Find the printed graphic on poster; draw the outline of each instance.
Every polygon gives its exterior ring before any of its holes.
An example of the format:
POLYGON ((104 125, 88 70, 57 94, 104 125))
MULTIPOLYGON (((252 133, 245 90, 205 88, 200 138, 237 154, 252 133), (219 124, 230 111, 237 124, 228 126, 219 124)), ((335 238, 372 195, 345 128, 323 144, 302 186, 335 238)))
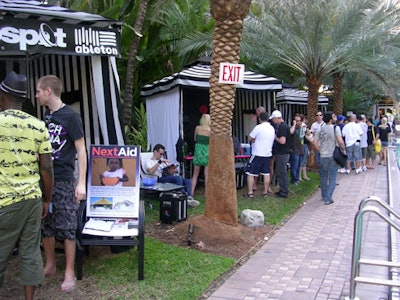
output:
POLYGON ((137 218, 139 214, 140 176, 139 170, 140 166, 139 158, 140 156, 140 146, 118 146, 114 145, 108 146, 101 145, 101 146, 92 145, 90 148, 90 154, 88 180, 87 205, 86 212, 88 217, 112 218, 137 218))

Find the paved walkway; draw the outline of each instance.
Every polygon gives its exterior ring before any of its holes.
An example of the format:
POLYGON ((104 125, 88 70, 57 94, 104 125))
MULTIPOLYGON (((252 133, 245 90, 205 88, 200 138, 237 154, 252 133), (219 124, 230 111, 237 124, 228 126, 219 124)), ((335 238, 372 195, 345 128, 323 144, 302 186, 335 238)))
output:
MULTIPOLYGON (((334 204, 327 206, 321 200, 320 190, 316 192, 296 214, 239 269, 207 299, 212 300, 232 300, 236 299, 251 300, 259 299, 306 300, 332 300, 345 299, 349 294, 354 221, 354 217, 360 202, 363 198, 373 195, 380 197, 383 201, 388 201, 388 184, 387 167, 377 165, 377 168, 357 175, 353 172, 349 175, 345 174, 338 174, 338 185, 334 194, 334 204)), ((376 215, 368 214, 364 218, 364 229, 365 235, 361 257, 387 260, 389 251, 388 240, 389 232, 388 225, 381 221, 376 215)), ((375 299, 380 300, 389 299, 387 287, 359 283, 356 287, 356 296, 360 299, 375 299)), ((382 276, 387 277, 387 268, 368 267, 362 266, 360 275, 382 276)))

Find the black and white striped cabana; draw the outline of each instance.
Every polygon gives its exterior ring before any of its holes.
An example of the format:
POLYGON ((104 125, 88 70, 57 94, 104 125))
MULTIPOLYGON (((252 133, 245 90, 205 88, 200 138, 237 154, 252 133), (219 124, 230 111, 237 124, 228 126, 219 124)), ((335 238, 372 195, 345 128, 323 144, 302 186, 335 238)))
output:
POLYGON ((121 26, 119 22, 96 15, 73 11, 61 7, 45 5, 36 1, 0 0, 0 79, 4 78, 7 73, 12 70, 26 74, 29 79, 29 97, 31 101, 29 109, 41 119, 45 110, 39 106, 35 99, 35 83, 38 78, 44 75, 51 74, 57 75, 63 81, 64 89, 63 100, 80 112, 83 121, 87 145, 94 144, 117 144, 122 145, 124 142, 118 112, 118 108, 120 99, 119 78, 116 67, 116 59, 120 54, 119 43, 121 30, 121 26))
MULTIPOLYGON (((189 151, 193 151, 194 144, 193 139, 193 133, 202 113, 209 110, 209 90, 210 68, 209 63, 201 61, 179 72, 144 86, 141 91, 141 96, 145 98, 146 104, 148 132, 148 147, 153 146, 158 143, 164 144, 171 160, 176 158, 175 145, 180 133, 188 144, 189 151)), ((282 89, 282 80, 249 71, 245 71, 243 84, 237 85, 235 105, 232 124, 232 134, 238 137, 242 143, 246 142, 246 137, 256 122, 254 114, 257 107, 263 105, 270 113, 275 106, 275 92, 282 89)))
MULTIPOLYGON (((301 90, 290 88, 285 88, 276 94, 276 107, 281 111, 284 118, 287 123, 290 124, 294 114, 298 113, 306 115, 307 114, 307 110, 308 92, 301 90)), ((324 96, 318 96, 318 109, 324 112, 328 104, 328 98, 324 96)))

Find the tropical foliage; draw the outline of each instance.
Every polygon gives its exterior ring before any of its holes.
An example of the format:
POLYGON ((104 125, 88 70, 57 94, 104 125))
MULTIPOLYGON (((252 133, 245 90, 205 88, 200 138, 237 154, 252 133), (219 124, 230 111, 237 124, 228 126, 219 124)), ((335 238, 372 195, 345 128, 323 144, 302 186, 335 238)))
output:
MULTIPOLYGON (((372 79, 365 83, 374 86, 375 94, 383 93, 397 98, 398 81, 392 79, 398 77, 399 46, 398 33, 399 23, 398 0, 336 0, 332 1, 314 0, 253 0, 244 24, 244 30, 240 53, 240 60, 247 68, 282 79, 289 83, 303 83, 309 90, 309 115, 313 116, 319 87, 329 82, 334 85, 334 101, 335 111, 339 113, 343 110, 342 88, 348 89, 344 77, 346 73, 359 73, 372 79)), ((140 106, 140 89, 143 85, 178 71, 185 65, 203 55, 211 55, 214 19, 210 16, 210 0, 140 0, 99 0, 95 1, 83 0, 63 0, 61 5, 78 10, 82 10, 121 20, 123 25, 122 40, 122 57, 118 59, 118 66, 124 93, 124 102, 132 100, 132 106, 140 106), (136 26, 140 14, 143 18, 141 26, 136 26)), ((124 113, 125 124, 133 110, 129 108, 124 113)), ((136 126, 134 118, 130 124, 136 126)))
POLYGON ((141 146, 141 151, 147 152, 151 151, 151 144, 149 149, 147 149, 147 121, 145 109, 142 102, 139 107, 133 107, 133 118, 135 121, 136 125, 135 127, 131 125, 126 125, 125 128, 126 143, 130 145, 137 145, 141 146))
POLYGON ((368 70, 382 81, 386 75, 373 67, 369 68, 363 62, 382 62, 377 55, 383 48, 388 49, 387 44, 396 36, 391 34, 398 25, 397 20, 394 15, 398 14, 398 4, 394 1, 369 1, 361 0, 347 1, 343 0, 331 1, 309 0, 305 1, 295 0, 285 0, 281 1, 253 1, 254 8, 245 25, 244 41, 242 50, 247 58, 260 65, 267 65, 280 62, 297 71, 305 77, 309 93, 307 114, 312 118, 317 110, 318 89, 328 77, 335 74, 337 82, 335 91, 341 93, 341 85, 344 72, 355 72, 361 69, 368 70))
MULTIPOLYGON (((343 113, 343 98, 348 99, 347 109, 358 110, 367 108, 378 92, 396 96, 398 71, 400 39, 398 35, 400 24, 398 0, 253 0, 249 11, 250 0, 116 0, 102 1, 76 0, 60 2, 74 9, 87 11, 120 20, 123 24, 122 43, 122 57, 118 59, 119 72, 124 90, 124 119, 127 136, 134 139, 136 143, 144 143, 143 109, 131 109, 141 105, 140 90, 143 85, 180 70, 185 65, 203 55, 212 55, 210 87, 210 111, 214 135, 210 140, 210 161, 224 161, 223 149, 231 149, 230 129, 235 88, 216 85, 216 73, 220 62, 244 62, 249 67, 275 77, 280 74, 292 82, 302 77, 308 92, 307 114, 311 123, 318 108, 318 89, 329 80, 333 83, 335 113, 343 113), (218 150, 214 149, 214 138, 218 138, 218 150), (351 88, 343 91, 344 84, 351 88), (373 89, 365 89, 366 84, 373 89), (243 41, 242 30, 244 24, 243 41)), ((206 215, 217 218, 224 216, 229 224, 236 218, 235 193, 234 187, 220 184, 234 181, 233 162, 227 161, 224 168, 218 165, 213 169, 211 162, 209 173, 211 185, 207 189, 207 200, 206 215)))

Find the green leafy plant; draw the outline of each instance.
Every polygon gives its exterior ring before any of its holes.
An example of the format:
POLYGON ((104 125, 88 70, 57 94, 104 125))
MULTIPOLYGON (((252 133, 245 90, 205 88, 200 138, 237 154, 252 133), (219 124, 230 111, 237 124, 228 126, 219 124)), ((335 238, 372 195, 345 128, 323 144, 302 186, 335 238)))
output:
MULTIPOLYGON (((146 112, 143 104, 140 104, 140 107, 134 107, 133 118, 135 124, 131 125, 125 126, 125 135, 127 144, 132 145, 136 145, 141 146, 142 151, 149 151, 147 148, 147 123, 146 112)), ((151 145, 148 147, 151 148, 151 145)))

